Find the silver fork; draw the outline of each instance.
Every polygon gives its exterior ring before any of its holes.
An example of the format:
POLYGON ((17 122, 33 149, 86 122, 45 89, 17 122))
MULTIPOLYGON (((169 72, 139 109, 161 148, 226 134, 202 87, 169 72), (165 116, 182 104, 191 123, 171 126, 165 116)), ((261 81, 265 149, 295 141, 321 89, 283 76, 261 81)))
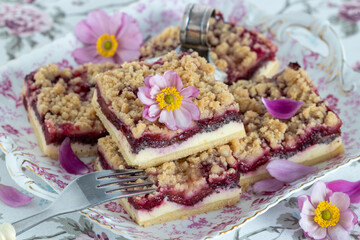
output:
POLYGON ((131 169, 127 169, 125 170, 107 170, 96 172, 94 172, 81 176, 73 181, 64 189, 56 200, 47 208, 41 212, 13 223, 17 236, 38 224, 52 217, 67 213, 78 211, 116 199, 129 197, 146 194, 154 192, 156 188, 132 190, 125 190, 127 189, 154 185, 152 181, 146 181, 139 183, 133 183, 139 179, 147 180, 147 175, 137 175, 145 172, 143 170, 131 169))

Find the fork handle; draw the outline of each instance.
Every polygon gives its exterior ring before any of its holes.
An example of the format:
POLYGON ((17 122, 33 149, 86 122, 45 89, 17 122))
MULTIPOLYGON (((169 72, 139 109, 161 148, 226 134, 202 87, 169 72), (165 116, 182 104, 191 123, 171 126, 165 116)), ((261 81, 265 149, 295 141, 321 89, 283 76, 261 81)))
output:
POLYGON ((46 220, 52 217, 59 215, 60 213, 55 212, 50 208, 49 207, 44 210, 36 214, 20 220, 13 223, 12 224, 15 229, 17 236, 21 234, 29 229, 46 220))

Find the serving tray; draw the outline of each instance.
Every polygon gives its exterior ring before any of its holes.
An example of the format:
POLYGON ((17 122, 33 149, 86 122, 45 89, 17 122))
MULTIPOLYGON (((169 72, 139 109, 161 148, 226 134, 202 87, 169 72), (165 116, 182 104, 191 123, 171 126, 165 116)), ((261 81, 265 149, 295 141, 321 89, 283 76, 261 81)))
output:
MULTIPOLYGON (((135 224, 117 202, 110 202, 81 212, 96 222, 117 232, 130 239, 170 239, 200 239, 209 238, 232 230, 255 218, 269 209, 283 199, 311 184, 325 175, 360 158, 360 96, 358 92, 360 75, 352 70, 344 61, 345 58, 341 48, 341 44, 332 29, 326 23, 320 22, 309 16, 293 15, 272 17, 266 15, 248 3, 236 0, 222 4, 221 1, 204 0, 200 3, 210 5, 222 11, 226 20, 231 20, 253 29, 262 31, 278 45, 279 49, 277 56, 282 69, 291 61, 297 61, 309 74, 318 88, 320 96, 327 100, 332 109, 339 115, 343 122, 342 131, 342 137, 345 147, 345 154, 329 161, 317 165, 318 171, 286 186, 276 193, 268 195, 254 195, 251 190, 243 192, 240 202, 236 205, 219 210, 191 217, 186 220, 179 220, 144 228, 135 224), (313 34, 298 32, 287 33, 286 28, 300 23, 311 30, 313 34), (324 40, 331 50, 326 57, 309 49, 320 49, 324 40), (294 39, 302 39, 301 43, 294 39), (328 79, 334 80, 328 83, 328 79), (302 21, 306 17, 307 21, 302 21)), ((53 62, 62 67, 77 66, 71 56, 71 52, 80 45, 71 33, 64 37, 29 53, 0 67, 0 147, 6 155, 6 164, 11 177, 22 187, 33 194, 48 200, 54 200, 66 185, 76 177, 68 173, 60 167, 58 161, 53 161, 42 155, 38 146, 35 135, 30 124, 27 119, 26 113, 21 101, 20 94, 24 76, 40 66, 53 62), (54 191, 48 191, 37 185, 34 175, 28 176, 30 172, 35 173, 52 187, 54 191)), ((144 37, 156 35, 169 25, 178 25, 185 7, 189 1, 167 0, 169 1, 154 0, 150 1, 141 1, 121 9, 137 19, 144 37)), ((95 157, 84 159, 91 167, 95 157)))

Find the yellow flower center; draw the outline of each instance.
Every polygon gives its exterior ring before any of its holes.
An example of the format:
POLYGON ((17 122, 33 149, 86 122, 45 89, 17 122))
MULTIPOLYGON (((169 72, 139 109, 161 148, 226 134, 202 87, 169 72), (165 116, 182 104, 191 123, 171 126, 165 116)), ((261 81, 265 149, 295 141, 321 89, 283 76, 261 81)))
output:
POLYGON ((118 46, 118 43, 114 35, 104 34, 98 38, 96 45, 97 52, 104 57, 110 57, 114 56, 118 46))
POLYGON ((339 210, 335 205, 330 202, 326 201, 321 201, 323 202, 320 202, 315 210, 316 217, 315 215, 314 220, 320 227, 324 227, 337 226, 335 225, 339 222, 340 214, 339 210))
POLYGON ((160 93, 156 95, 156 99, 159 105, 160 110, 161 109, 166 108, 167 111, 172 111, 175 109, 179 109, 181 105, 182 99, 183 98, 179 93, 175 87, 169 87, 162 89, 160 93))

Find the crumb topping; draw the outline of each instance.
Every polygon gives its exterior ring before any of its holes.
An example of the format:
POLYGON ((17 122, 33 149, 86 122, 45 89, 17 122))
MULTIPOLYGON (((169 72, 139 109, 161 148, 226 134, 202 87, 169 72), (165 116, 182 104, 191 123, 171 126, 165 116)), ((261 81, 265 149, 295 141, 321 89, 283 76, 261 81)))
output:
MULTIPOLYGON (((250 31, 241 26, 238 26, 231 23, 226 23, 221 17, 211 17, 209 23, 209 29, 207 38, 210 46, 210 56, 217 67, 221 70, 229 73, 236 78, 236 76, 246 77, 249 70, 257 65, 259 59, 269 60, 274 57, 277 47, 268 39, 261 34, 254 31, 250 31), (268 55, 270 57, 264 57, 268 55)), ((180 44, 179 35, 180 31, 180 27, 168 27, 161 33, 142 46, 140 50, 143 58, 148 58, 161 56, 177 48, 180 44)))
POLYGON ((240 108, 240 113, 243 114, 243 121, 247 135, 244 139, 233 140, 231 144, 235 157, 243 158, 247 155, 253 155, 253 151, 258 151, 262 148, 266 150, 264 146, 268 146, 273 149, 278 149, 282 147, 287 147, 291 148, 298 141, 299 137, 306 134, 310 130, 319 126, 330 127, 336 127, 341 125, 341 121, 338 116, 328 109, 326 104, 318 95, 315 87, 312 81, 306 72, 293 63, 281 73, 271 79, 260 77, 254 80, 249 81, 241 80, 235 83, 229 88, 240 108), (281 98, 289 98, 298 101, 303 101, 304 103, 295 116, 287 120, 278 119, 273 117, 268 113, 261 100, 261 96, 273 100, 281 98))
MULTIPOLYGON (((114 112, 118 118, 130 128, 135 138, 139 137, 145 132, 167 134, 171 136, 184 130, 171 131, 163 124, 156 122, 151 122, 141 117, 144 106, 137 97, 137 90, 140 86, 144 86, 144 80, 146 76, 153 76, 156 74, 162 74, 166 71, 171 70, 175 70, 182 80, 184 87, 190 86, 194 86, 200 90, 199 94, 197 98, 193 99, 194 103, 199 109, 201 114, 200 119, 210 119, 216 116, 219 116, 230 110, 238 111, 238 106, 226 85, 214 79, 214 66, 208 64, 204 58, 199 57, 196 52, 188 55, 178 55, 173 51, 162 58, 162 64, 157 64, 151 65, 144 62, 138 62, 124 63, 120 68, 100 74, 95 77, 102 97, 109 106, 110 110, 114 112)), ((195 122, 191 127, 195 126, 195 122)))
MULTIPOLYGON (((185 197, 190 197, 205 188, 209 188, 209 183, 221 179, 236 172, 236 162, 229 145, 223 145, 223 146, 211 149, 191 156, 186 158, 171 162, 166 162, 159 166, 149 168, 145 170, 150 179, 155 183, 158 188, 158 192, 165 192, 174 191, 178 193, 184 194, 185 197)), ((124 160, 118 153, 118 148, 116 144, 110 136, 99 139, 98 144, 99 151, 105 155, 108 163, 116 169, 121 169, 128 168, 124 160)), ((134 198, 142 199, 142 196, 134 198)))
POLYGON ((71 122, 71 133, 91 131, 105 131, 90 102, 92 96, 94 92, 94 76, 99 73, 114 68, 115 65, 108 63, 103 65, 90 63, 82 66, 73 71, 68 68, 60 69, 56 64, 50 64, 39 68, 34 75, 33 82, 29 83, 27 96, 29 102, 35 101, 38 112, 51 132, 56 132, 64 130, 62 126, 71 122), (29 89, 36 89, 34 92, 29 89))

